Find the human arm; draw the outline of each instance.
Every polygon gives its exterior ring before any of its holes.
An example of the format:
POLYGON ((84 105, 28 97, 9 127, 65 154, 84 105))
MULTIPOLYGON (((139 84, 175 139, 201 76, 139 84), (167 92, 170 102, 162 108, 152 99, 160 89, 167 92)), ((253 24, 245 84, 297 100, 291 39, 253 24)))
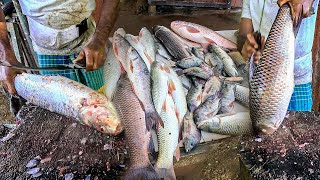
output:
MULTIPOLYGON (((2 9, 0 7, 0 61, 5 64, 9 64, 14 65, 20 64, 17 60, 14 53, 9 40, 8 35, 5 18, 5 16, 2 9)), ((13 69, 8 67, 0 66, 0 80, 1 84, 6 91, 13 95, 16 95, 16 91, 14 85, 14 79, 17 74, 22 73, 22 71, 13 69)))
POLYGON ((294 22, 294 23, 296 26, 302 14, 302 18, 311 16, 312 15, 310 10, 313 4, 314 0, 278 0, 278 4, 280 7, 284 4, 288 2, 289 3, 291 8, 291 12, 294 22))
POLYGON ((100 10, 100 15, 98 14, 95 15, 97 20, 98 20, 96 30, 91 40, 85 48, 81 51, 79 55, 74 61, 80 61, 85 59, 86 63, 86 70, 89 71, 98 69, 104 63, 106 54, 106 48, 108 38, 118 16, 119 8, 119 0, 96 0, 97 4, 97 8, 102 8, 95 12, 99 13, 100 10))

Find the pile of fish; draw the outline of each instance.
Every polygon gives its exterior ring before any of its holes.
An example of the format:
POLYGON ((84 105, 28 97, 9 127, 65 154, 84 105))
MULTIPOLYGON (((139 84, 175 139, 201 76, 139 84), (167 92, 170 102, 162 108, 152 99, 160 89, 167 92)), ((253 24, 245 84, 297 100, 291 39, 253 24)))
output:
POLYGON ((230 52, 236 49, 236 45, 215 32, 199 25, 175 20, 171 25, 173 31, 163 26, 155 26, 152 34, 147 28, 142 28, 138 36, 127 34, 124 29, 120 28, 114 34, 104 67, 105 87, 105 95, 112 100, 120 117, 123 122, 131 159, 131 163, 125 179, 136 179, 140 177, 151 179, 163 178, 168 179, 175 179, 175 174, 173 170, 173 157, 179 160, 180 155, 179 142, 183 142, 187 153, 199 144, 201 137, 200 130, 228 135, 236 135, 252 133, 252 127, 249 112, 235 113, 234 108, 235 97, 239 99, 243 104, 248 105, 249 95, 249 89, 240 84, 246 80, 238 74, 248 74, 248 69, 247 65, 239 53, 230 52), (153 152, 152 129, 156 131, 158 142, 158 159, 153 167, 148 157, 148 152, 153 152))

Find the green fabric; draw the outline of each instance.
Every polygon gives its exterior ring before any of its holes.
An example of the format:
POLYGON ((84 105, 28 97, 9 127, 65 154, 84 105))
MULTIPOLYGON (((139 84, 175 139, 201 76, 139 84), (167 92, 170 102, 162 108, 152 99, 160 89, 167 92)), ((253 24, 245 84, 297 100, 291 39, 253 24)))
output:
MULTIPOLYGON (((72 70, 50 71, 40 71, 41 76, 42 75, 58 75, 66 77, 70 79, 81 83, 95 90, 99 90, 103 85, 103 80, 102 67, 97 70, 87 72, 84 70, 72 70)), ((47 55, 37 54, 39 65, 41 67, 55 67, 58 65, 64 65, 72 63, 72 62, 78 55, 79 54, 65 55, 47 55)))

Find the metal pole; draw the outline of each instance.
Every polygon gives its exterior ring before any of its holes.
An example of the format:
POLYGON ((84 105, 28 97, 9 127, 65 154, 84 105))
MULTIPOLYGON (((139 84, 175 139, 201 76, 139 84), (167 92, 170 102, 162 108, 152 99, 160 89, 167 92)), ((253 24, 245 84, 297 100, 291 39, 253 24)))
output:
POLYGON ((33 60, 30 59, 30 61, 34 61, 33 63, 31 62, 30 64, 36 64, 38 67, 38 63, 36 54, 34 50, 33 49, 32 42, 30 36, 29 27, 28 29, 28 24, 27 20, 25 16, 22 12, 21 7, 18 1, 19 0, 12 0, 13 3, 17 13, 18 17, 19 18, 23 33, 24 33, 24 37, 28 44, 29 49, 33 58, 33 60))

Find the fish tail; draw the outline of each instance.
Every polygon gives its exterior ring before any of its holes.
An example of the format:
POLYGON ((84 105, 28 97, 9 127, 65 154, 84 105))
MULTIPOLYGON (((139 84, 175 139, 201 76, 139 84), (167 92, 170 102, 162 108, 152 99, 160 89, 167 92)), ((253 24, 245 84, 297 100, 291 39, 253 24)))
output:
POLYGON ((127 180, 138 180, 136 179, 145 180, 160 180, 158 173, 155 170, 151 164, 150 162, 149 165, 146 167, 135 169, 130 169, 127 171, 124 179, 127 180))
POLYGON ((170 180, 176 180, 176 177, 173 166, 172 165, 170 169, 162 168, 155 167, 155 169, 159 175, 159 176, 161 179, 170 180))
POLYGON ((145 116, 146 120, 146 126, 148 131, 149 131, 153 128, 155 128, 155 130, 158 130, 160 124, 161 128, 162 127, 164 126, 163 122, 159 115, 156 111, 152 111, 154 112, 146 112, 145 116))

